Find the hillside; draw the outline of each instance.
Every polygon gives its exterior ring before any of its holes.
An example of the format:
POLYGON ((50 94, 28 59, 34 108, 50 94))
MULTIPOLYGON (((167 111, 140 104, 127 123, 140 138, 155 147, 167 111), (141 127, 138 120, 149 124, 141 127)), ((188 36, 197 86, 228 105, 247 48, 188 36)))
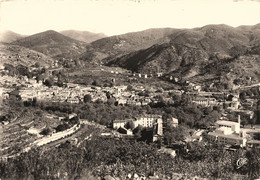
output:
POLYGON ((82 60, 93 61, 99 61, 110 56, 115 57, 115 56, 124 54, 142 49, 148 48, 153 45, 156 44, 162 44, 170 41, 171 40, 167 37, 172 33, 180 31, 180 30, 168 28, 161 28, 156 29, 149 29, 144 31, 129 33, 121 35, 113 36, 101 39, 93 42, 88 45, 87 45, 85 53, 82 54, 81 58, 82 60))
MULTIPOLYGON (((214 69, 217 62, 224 62, 217 68, 225 69, 226 73, 230 73, 225 64, 227 59, 238 59, 240 56, 253 62, 254 56, 260 55, 260 24, 252 26, 241 26, 236 28, 221 24, 219 25, 209 25, 202 27, 191 29, 180 29, 166 28, 150 29, 143 31, 102 38, 88 44, 69 37, 80 38, 93 37, 97 35, 86 32, 72 30, 60 32, 67 35, 66 36, 54 31, 47 31, 24 38, 14 42, 13 44, 20 45, 29 48, 60 60, 68 67, 70 67, 66 61, 71 61, 75 60, 74 64, 88 64, 89 62, 98 64, 102 63, 111 66, 119 66, 126 69, 132 70, 133 72, 150 73, 162 72, 167 77, 172 75, 187 79, 199 80, 203 77, 214 77, 219 79, 219 69, 214 69), (75 62, 78 58, 84 62, 75 62)), ((255 70, 248 68, 243 72, 238 72, 235 76, 239 76, 244 72, 243 77, 247 77, 251 76, 255 79, 259 79, 258 73, 249 73, 255 70)), ((252 68, 258 67, 258 58, 255 58, 252 68)), ((227 67, 238 67, 234 60, 227 67)), ((246 67, 246 61, 241 60, 240 66, 246 67)))
POLYGON ((40 66, 50 66, 51 62, 52 64, 53 59, 43 54, 27 48, 15 45, 0 43, 0 63, 1 65, 5 63, 8 64, 10 64, 14 66, 21 65, 26 66, 28 67, 33 65, 37 62, 39 62, 40 66))
POLYGON ((257 24, 253 26, 241 26, 236 29, 238 29, 242 31, 243 31, 243 33, 247 36, 250 41, 249 45, 250 44, 252 46, 259 46, 260 42, 260 23, 258 24, 257 24))
POLYGON ((240 27, 236 28, 229 26, 220 24, 222 25, 208 25, 200 28, 188 29, 177 29, 167 28, 149 29, 144 31, 129 33, 121 35, 104 38, 93 42, 88 45, 86 50, 83 54, 81 59, 86 60, 90 60, 99 61, 105 58, 110 57, 117 57, 132 52, 137 51, 142 49, 146 49, 156 44, 161 44, 165 43, 178 44, 194 47, 204 50, 209 56, 217 54, 221 57, 231 56, 240 51, 247 48, 252 46, 256 46, 260 45, 260 30, 259 25, 244 27, 240 27))
POLYGON ((115 65, 134 71, 134 72, 151 73, 153 74, 159 72, 169 72, 174 71, 181 67, 184 67, 190 64, 196 64, 198 60, 202 61, 208 58, 208 55, 203 51, 195 47, 192 47, 168 43, 159 45, 155 45, 149 48, 144 50, 140 50, 120 57, 108 62, 108 65, 115 65))
POLYGON ((86 52, 82 56, 82 60, 90 60, 99 61, 102 59, 109 57, 117 57, 125 54, 143 49, 146 49, 156 44, 165 44, 163 43, 179 44, 199 48, 205 51, 209 54, 213 54, 217 53, 221 56, 227 56, 231 54, 232 49, 243 46, 249 46, 252 40, 257 44, 260 44, 258 29, 255 27, 257 26, 248 28, 250 30, 244 31, 239 28, 234 28, 230 26, 224 25, 210 25, 199 28, 189 29, 177 29, 167 28, 149 29, 144 31, 129 33, 121 35, 104 38, 93 42, 87 46, 86 52), (250 35, 255 37, 254 39, 250 39, 250 35))
POLYGON ((0 42, 6 43, 10 43, 12 42, 23 38, 27 36, 19 34, 18 34, 14 32, 10 31, 3 31, 5 32, 1 32, 0 35, 0 42))
POLYGON ((90 43, 99 39, 106 37, 107 36, 101 33, 94 33, 86 31, 81 31, 71 30, 67 30, 65 31, 61 31, 60 33, 64 35, 73 39, 74 39, 88 43, 90 43))
POLYGON ((85 60, 101 61, 110 66, 118 66, 134 71, 132 72, 151 73, 162 72, 167 76, 174 75, 186 79, 200 80, 202 76, 219 78, 219 71, 225 69, 225 73, 230 73, 231 67, 239 68, 244 70, 234 73, 234 77, 229 81, 232 81, 238 77, 245 79, 245 77, 253 77, 253 79, 258 80, 260 75, 254 70, 259 66, 259 59, 257 55, 260 55, 260 24, 253 26, 247 26, 234 28, 226 25, 208 25, 200 28, 188 29, 160 29, 150 30, 111 37, 101 39, 90 44, 87 52, 88 56, 85 60), (227 67, 225 59, 237 59, 242 57, 237 65, 237 61, 231 61, 227 67), (219 61, 224 62, 216 69, 215 63, 219 61), (144 37, 141 44, 140 34, 144 37), (252 66, 248 66, 248 61, 251 61, 252 66))
POLYGON ((18 40, 11 44, 23 46, 24 47, 29 48, 42 53, 49 56, 54 57, 60 57, 71 58, 76 56, 84 52, 86 43, 79 41, 76 40, 63 35, 55 31, 50 30, 41 33, 35 34, 31 36, 18 40))

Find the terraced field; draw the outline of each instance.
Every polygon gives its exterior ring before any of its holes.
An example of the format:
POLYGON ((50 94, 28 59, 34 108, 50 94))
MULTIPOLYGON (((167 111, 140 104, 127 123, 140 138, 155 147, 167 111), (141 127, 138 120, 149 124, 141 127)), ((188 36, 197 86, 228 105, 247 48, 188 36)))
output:
POLYGON ((36 132, 41 132, 47 125, 49 128, 49 124, 51 124, 51 128, 56 126, 60 123, 58 119, 47 118, 50 117, 47 113, 40 113, 37 111, 34 112, 33 110, 24 109, 24 110, 14 116, 17 116, 11 120, 9 124, 3 125, 1 126, 0 133, 1 136, 0 141, 1 146, 0 147, 0 155, 3 156, 8 156, 16 154, 24 150, 24 148, 28 146, 36 140, 40 138, 41 135, 37 134, 38 133, 36 132), (30 133, 29 129, 34 129, 35 133, 30 133))

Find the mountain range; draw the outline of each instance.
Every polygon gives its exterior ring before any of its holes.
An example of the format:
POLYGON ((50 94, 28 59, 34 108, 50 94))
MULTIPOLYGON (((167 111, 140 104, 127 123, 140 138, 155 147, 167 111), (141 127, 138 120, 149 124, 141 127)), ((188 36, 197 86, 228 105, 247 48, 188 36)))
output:
POLYGON ((196 77, 200 80, 204 77, 213 77, 218 80, 223 75, 216 71, 216 63, 219 67, 217 68, 227 71, 226 74, 230 73, 230 82, 237 78, 245 79, 249 76, 253 76, 253 79, 259 80, 260 58, 260 24, 253 26, 241 26, 236 28, 225 25, 208 25, 200 28, 188 29, 152 29, 140 32, 105 38, 96 41, 88 45, 86 51, 88 55, 85 60, 94 59, 94 61, 101 61, 105 64, 111 66, 119 66, 136 72, 145 73, 154 73, 161 72, 168 76, 172 75, 188 79, 196 77), (242 69, 247 65, 250 59, 252 68, 246 68, 243 73, 236 71, 231 72, 227 69, 234 69, 238 68, 242 69), (97 59, 100 57, 106 57, 102 59, 97 59), (233 62, 227 60, 233 59, 233 62), (219 60, 222 64, 217 63, 219 60))
POLYGON ((0 42, 5 43, 11 43, 12 45, 16 45, 28 48, 42 53, 46 55, 51 57, 62 58, 74 58, 84 52, 86 44, 101 38, 106 37, 104 34, 98 33, 100 34, 93 33, 86 31, 82 31, 70 30, 58 32, 51 30, 49 30, 44 32, 38 33, 30 36, 26 36, 15 33, 11 31, 6 31, 0 34, 0 42))
MULTIPOLYGON (((173 75, 176 76, 181 76, 188 79, 208 75, 208 77, 219 76, 219 74, 216 70, 216 64, 221 68, 227 70, 227 67, 234 67, 243 69, 243 57, 247 62, 252 60, 254 70, 260 67, 259 63, 260 47, 260 24, 252 26, 240 26, 236 28, 221 24, 219 25, 208 25, 203 27, 190 29, 158 28, 108 37, 103 34, 95 34, 84 31, 75 31, 73 30, 58 32, 50 30, 13 41, 11 44, 25 47, 42 53, 53 58, 80 59, 85 64, 89 62, 100 63, 110 66, 117 66, 137 72, 144 73, 154 73, 161 72, 167 76, 173 75), (225 65, 228 61, 229 65, 225 65), (222 64, 217 63, 222 61, 222 64)), ((256 79, 260 79, 257 71, 256 73, 248 73, 256 79)), ((247 77, 247 72, 242 75, 247 77)), ((244 71, 249 72, 248 68, 244 71)))
POLYGON ((129 33, 122 35, 105 38, 96 41, 89 44, 85 54, 89 57, 86 57, 87 60, 92 59, 100 60, 97 55, 103 54, 103 57, 117 57, 129 53, 143 49, 147 49, 156 44, 165 46, 166 44, 170 45, 180 45, 192 48, 197 48, 202 51, 206 52, 210 56, 216 54, 220 56, 227 56, 232 55, 237 50, 253 46, 257 46, 260 44, 259 25, 251 26, 247 26, 235 28, 225 25, 208 25, 201 28, 187 29, 172 29, 168 28, 158 29, 151 29, 139 32, 129 33))

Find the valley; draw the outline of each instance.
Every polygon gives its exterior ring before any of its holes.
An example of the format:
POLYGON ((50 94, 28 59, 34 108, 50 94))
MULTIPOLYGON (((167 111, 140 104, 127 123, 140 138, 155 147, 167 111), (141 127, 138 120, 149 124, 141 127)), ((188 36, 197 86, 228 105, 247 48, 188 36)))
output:
POLYGON ((260 120, 260 56, 259 52, 260 42, 260 25, 233 27, 222 24, 189 29, 158 28, 112 36, 84 31, 69 30, 61 32, 50 30, 25 37, 13 32, 7 32, 1 40, 0 47, 0 145, 0 179, 16 179, 20 177, 27 179, 43 178, 52 179, 121 179, 195 179, 213 178, 220 179, 250 179, 259 177, 259 172, 260 120), (242 159, 244 164, 238 166, 236 162, 242 159))

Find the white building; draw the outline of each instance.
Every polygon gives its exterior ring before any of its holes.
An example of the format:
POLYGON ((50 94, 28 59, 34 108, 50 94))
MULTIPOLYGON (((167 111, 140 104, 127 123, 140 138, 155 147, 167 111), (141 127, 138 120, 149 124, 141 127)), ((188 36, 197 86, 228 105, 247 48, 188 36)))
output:
POLYGON ((225 144, 236 145, 240 145, 241 147, 245 147, 246 145, 247 140, 245 136, 245 132, 240 130, 240 116, 238 116, 238 122, 224 121, 217 121, 216 123, 217 127, 216 131, 212 132, 209 132, 208 135, 211 142, 215 142, 219 144, 225 144))
MULTIPOLYGON (((132 121, 133 121, 134 125, 134 129, 135 128, 140 125, 143 127, 148 127, 152 128, 154 125, 159 124, 160 127, 162 127, 162 116, 160 115, 144 115, 140 116, 134 119, 115 120, 113 122, 113 127, 114 129, 118 129, 120 127, 124 127, 127 122, 132 121)), ((161 132, 160 134, 162 134, 161 132)))
POLYGON ((174 127, 178 127, 178 119, 176 118, 170 118, 169 121, 170 126, 174 127))
POLYGON ((215 98, 211 98, 197 97, 199 98, 195 98, 192 102, 193 102, 200 105, 205 106, 213 106, 218 104, 217 100, 215 98))
POLYGON ((124 128, 125 124, 129 121, 131 120, 127 119, 124 119, 126 120, 114 120, 113 123, 113 129, 117 129, 121 127, 124 128))
POLYGON ((162 124, 162 116, 160 115, 145 115, 137 117, 135 121, 134 122, 136 128, 139 124, 140 125, 144 127, 154 127, 152 126, 156 123, 160 123, 161 122, 162 124))
POLYGON ((228 121, 220 120, 222 121, 218 121, 216 122, 217 128, 217 129, 221 129, 219 130, 224 129, 222 130, 226 129, 232 133, 235 132, 235 133, 239 133, 240 131, 240 122, 236 122, 228 121))

